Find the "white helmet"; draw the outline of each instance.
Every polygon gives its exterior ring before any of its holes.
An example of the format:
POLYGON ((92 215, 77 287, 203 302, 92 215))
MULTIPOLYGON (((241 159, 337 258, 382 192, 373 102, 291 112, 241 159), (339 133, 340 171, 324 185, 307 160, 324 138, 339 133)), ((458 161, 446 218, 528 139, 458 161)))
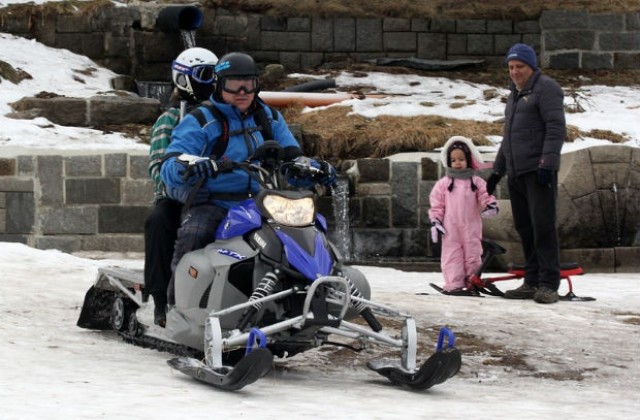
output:
POLYGON ((184 50, 172 63, 172 79, 174 84, 180 91, 200 100, 206 100, 211 93, 216 80, 215 67, 218 61, 218 57, 212 52, 204 48, 196 47, 184 50), (205 98, 202 92, 208 92, 205 98))

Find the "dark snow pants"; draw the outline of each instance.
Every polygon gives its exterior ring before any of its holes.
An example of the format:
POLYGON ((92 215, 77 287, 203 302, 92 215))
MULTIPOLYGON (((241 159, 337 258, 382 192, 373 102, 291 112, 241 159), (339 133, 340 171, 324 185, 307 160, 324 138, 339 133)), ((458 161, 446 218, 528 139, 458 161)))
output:
POLYGON ((144 271, 145 293, 154 297, 154 305, 166 305, 167 288, 172 274, 171 265, 177 233, 179 227, 182 208, 182 203, 166 198, 157 201, 152 212, 148 217, 145 223, 145 258, 144 271))
POLYGON ((220 223, 227 214, 227 209, 211 204, 205 204, 192 206, 182 215, 182 221, 178 231, 171 267, 173 274, 168 289, 168 305, 175 305, 175 270, 181 258, 187 253, 194 250, 202 248, 215 241, 215 234, 220 223))
POLYGON ((512 211, 515 227, 521 238, 525 261, 525 283, 535 287, 545 286, 553 290, 558 290, 560 279, 559 246, 556 211, 557 195, 557 172, 550 186, 544 186, 537 183, 537 172, 530 172, 508 180, 508 184, 512 211))

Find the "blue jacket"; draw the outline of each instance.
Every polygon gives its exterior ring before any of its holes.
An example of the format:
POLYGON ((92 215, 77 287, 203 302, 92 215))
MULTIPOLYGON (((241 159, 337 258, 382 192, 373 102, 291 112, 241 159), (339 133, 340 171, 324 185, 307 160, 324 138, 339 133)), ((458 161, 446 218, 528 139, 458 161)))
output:
MULTIPOLYGON (((298 143, 280 114, 275 119, 270 108, 257 98, 244 117, 235 106, 218 102, 211 99, 211 103, 225 115, 228 121, 229 139, 227 148, 220 160, 229 160, 237 162, 250 161, 257 147, 265 141, 254 120, 255 110, 259 107, 265 107, 271 126, 274 138, 283 148, 292 147, 299 149, 298 143)), ((173 129, 171 142, 165 154, 182 153, 210 158, 216 142, 221 135, 223 126, 205 107, 199 107, 207 122, 202 128, 196 117, 189 114, 173 129)), ((233 207, 238 201, 221 199, 220 194, 228 195, 254 193, 259 192, 259 185, 242 170, 238 169, 228 173, 221 173, 213 178, 207 178, 197 192, 192 204, 212 203, 227 208, 233 207)), ((193 176, 184 181, 182 177, 186 169, 185 165, 177 160, 177 156, 171 156, 162 164, 161 177, 166 186, 168 196, 185 204, 198 179, 193 176)))
POLYGON ((560 153, 566 137, 566 127, 563 103, 564 95, 560 86, 551 78, 541 74, 540 70, 536 70, 532 75, 523 89, 518 92, 513 85, 505 110, 505 117, 504 136, 493 166, 494 171, 503 175, 505 171, 511 178, 530 172, 535 171, 540 167, 555 171, 559 170, 560 162, 560 153))

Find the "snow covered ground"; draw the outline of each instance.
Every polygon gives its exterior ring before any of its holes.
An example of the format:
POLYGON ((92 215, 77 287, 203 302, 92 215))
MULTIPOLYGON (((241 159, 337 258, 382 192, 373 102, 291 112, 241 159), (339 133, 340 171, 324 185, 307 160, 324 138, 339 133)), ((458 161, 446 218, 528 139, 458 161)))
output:
MULTIPOLYGON (((111 264, 140 269, 141 259, 92 260, 53 251, 36 250, 20 244, 0 243, 0 385, 1 419, 167 419, 288 418, 297 419, 425 419, 429 418, 520 419, 635 419, 640 409, 640 274, 588 274, 574 278, 575 294, 597 298, 592 302, 564 302, 542 306, 531 301, 511 301, 498 298, 451 297, 437 294, 428 286, 428 282, 442 283, 439 273, 403 272, 388 268, 361 267, 373 285, 374 300, 409 311, 417 320, 421 343, 431 350, 435 344, 434 330, 445 324, 457 334, 457 345, 463 352, 462 372, 445 383, 423 392, 400 388, 361 365, 373 352, 350 359, 334 348, 303 353, 288 360, 277 359, 275 369, 268 376, 235 393, 222 392, 170 369, 165 362, 171 354, 131 346, 110 332, 86 331, 75 326, 85 293, 94 280, 99 265, 111 264)), ((512 281, 499 285, 505 290, 518 284, 512 281)))
MULTIPOLYGON (((588 273, 574 280, 576 294, 596 297, 594 302, 560 303, 548 306, 496 298, 443 297, 429 288, 428 282, 441 284, 440 273, 402 272, 388 268, 361 267, 372 283, 375 300, 407 310, 416 316, 423 346, 433 348, 437 329, 444 324, 456 332, 458 347, 463 351, 463 367, 458 376, 423 393, 398 388, 362 365, 370 352, 351 359, 334 349, 312 351, 284 361, 278 361, 272 374, 236 393, 220 392, 171 370, 165 362, 171 355, 128 345, 111 333, 84 330, 75 326, 86 290, 92 285, 99 265, 114 264, 140 268, 143 261, 114 255, 112 260, 98 260, 0 242, 0 419, 124 419, 225 418, 402 419, 440 418, 589 419, 636 419, 640 410, 640 273, 608 275, 588 273)), ((10 102, 45 91, 70 96, 90 96, 109 92, 112 73, 83 57, 7 34, 0 34, 0 59, 33 76, 17 85, 3 79, 0 88, 0 156, 29 152, 95 150, 146 150, 147 146, 117 133, 106 135, 96 130, 58 126, 44 119, 18 120, 7 118, 10 102)), ((400 95, 384 102, 352 100, 353 111, 371 117, 381 114, 412 115, 443 112, 453 118, 487 120, 501 117, 504 105, 498 100, 479 101, 483 87, 446 79, 376 74, 357 79, 346 73, 336 79, 339 86, 370 84, 382 92, 400 95), (448 105, 464 97, 470 105, 454 109, 448 105), (421 102, 437 103, 434 107, 418 106, 421 102)), ((584 88, 586 113, 567 115, 568 122, 584 130, 606 129, 629 136, 628 145, 640 146, 640 86, 614 88, 594 86, 584 88)), ((564 151, 604 143, 593 138, 566 145, 564 151)), ((0 7, 24 0, 0 0, 0 7)), ((515 287, 517 282, 500 283, 502 289, 515 287)))

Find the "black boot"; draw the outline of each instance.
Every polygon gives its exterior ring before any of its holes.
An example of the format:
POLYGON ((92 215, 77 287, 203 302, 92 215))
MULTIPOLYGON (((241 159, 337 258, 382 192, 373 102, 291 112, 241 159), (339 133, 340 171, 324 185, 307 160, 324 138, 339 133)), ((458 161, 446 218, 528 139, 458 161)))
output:
POLYGON ((166 326, 166 319, 167 299, 164 294, 153 294, 154 302, 154 323, 159 326, 163 328, 166 326))

